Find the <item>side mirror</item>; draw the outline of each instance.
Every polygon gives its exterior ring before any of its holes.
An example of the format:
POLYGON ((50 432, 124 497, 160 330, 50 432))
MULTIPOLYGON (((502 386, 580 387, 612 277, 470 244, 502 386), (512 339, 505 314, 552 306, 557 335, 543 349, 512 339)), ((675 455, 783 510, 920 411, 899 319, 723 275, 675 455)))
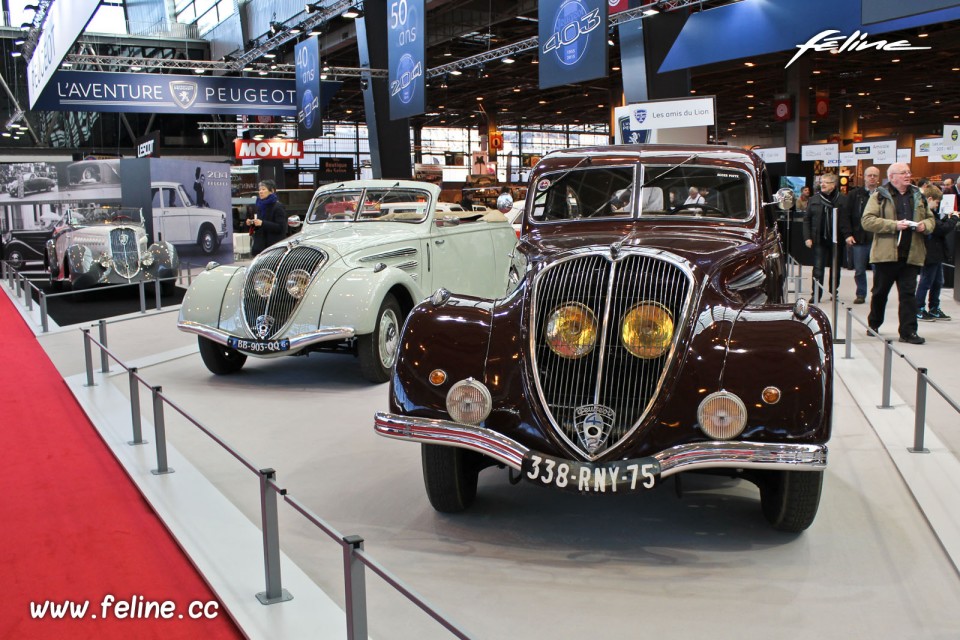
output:
POLYGON ((287 220, 288 226, 292 228, 297 228, 301 226, 302 222, 298 215, 294 214, 289 216, 287 220))
POLYGON ((763 207, 775 204, 782 210, 785 211, 792 209, 795 203, 795 195, 792 189, 786 188, 781 188, 776 192, 773 202, 767 202, 762 204, 763 207))
POLYGON ((504 214, 506 214, 511 211, 514 201, 510 193, 502 193, 497 197, 496 206, 497 210, 504 214))

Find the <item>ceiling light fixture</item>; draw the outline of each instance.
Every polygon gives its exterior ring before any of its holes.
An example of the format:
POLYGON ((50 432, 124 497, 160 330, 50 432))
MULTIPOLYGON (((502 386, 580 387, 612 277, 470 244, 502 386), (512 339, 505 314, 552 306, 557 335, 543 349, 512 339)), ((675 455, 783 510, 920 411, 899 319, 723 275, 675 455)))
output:
POLYGON ((349 19, 357 19, 363 16, 363 11, 358 7, 354 5, 350 5, 341 15, 341 17, 349 19))
POLYGON ((267 52, 269 53, 263 53, 263 57, 268 59, 272 59, 276 58, 276 54, 267 52))
POLYGON ((271 34, 276 34, 283 30, 283 24, 279 22, 271 21, 269 30, 271 34))
POLYGON ((22 55, 23 54, 19 51, 15 51, 17 50, 11 52, 11 56, 14 57, 21 57, 22 55))
POLYGON ((511 64, 515 63, 515 59, 510 57, 506 57, 501 60, 505 64, 511 64))
POLYGON ((321 8, 319 4, 305 3, 305 13, 310 14, 319 11, 321 8))

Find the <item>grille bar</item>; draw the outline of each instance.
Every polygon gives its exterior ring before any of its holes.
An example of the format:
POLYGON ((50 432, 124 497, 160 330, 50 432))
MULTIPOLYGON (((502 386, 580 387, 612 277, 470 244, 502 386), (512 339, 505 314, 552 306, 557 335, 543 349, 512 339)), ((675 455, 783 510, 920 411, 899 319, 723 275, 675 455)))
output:
POLYGON ((586 459, 596 459, 615 446, 639 426, 656 396, 683 327, 692 294, 692 273, 677 258, 658 252, 627 253, 616 259, 606 254, 579 255, 561 260, 547 267, 538 275, 534 288, 531 338, 534 372, 538 390, 558 433, 586 459), (552 352, 546 342, 546 329, 549 317, 554 310, 568 304, 581 304, 592 311, 601 325, 598 343, 591 353, 579 359, 563 358, 552 352), (631 354, 623 345, 622 324, 627 314, 641 302, 662 307, 673 320, 674 330, 670 347, 658 357, 644 359, 631 354), (577 408, 599 404, 613 412, 605 440, 590 447, 584 442, 576 421, 577 408))
POLYGON ((296 270, 303 270, 309 274, 311 282, 326 260, 325 253, 310 247, 295 245, 289 247, 283 246, 273 249, 269 249, 260 254, 248 270, 243 291, 243 311, 245 321, 252 334, 261 339, 271 339, 282 333, 300 302, 287 291, 286 284, 291 273, 296 270), (266 297, 261 296, 256 289, 258 278, 263 277, 267 271, 273 274, 273 285, 266 297), (264 325, 264 318, 273 318, 264 325), (263 331, 258 330, 261 325, 266 327, 263 331))

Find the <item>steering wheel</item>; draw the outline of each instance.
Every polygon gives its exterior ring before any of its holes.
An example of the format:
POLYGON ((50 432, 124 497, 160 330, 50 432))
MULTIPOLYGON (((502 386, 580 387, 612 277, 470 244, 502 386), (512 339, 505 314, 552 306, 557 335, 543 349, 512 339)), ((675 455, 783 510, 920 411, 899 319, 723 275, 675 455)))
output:
POLYGON ((673 215, 685 209, 696 209, 708 211, 716 213, 722 217, 726 217, 726 212, 714 206, 704 203, 685 203, 678 205, 668 211, 668 215, 673 215))
POLYGON ((123 220, 132 220, 132 218, 131 217, 124 214, 116 214, 110 218, 111 222, 117 222, 123 220))

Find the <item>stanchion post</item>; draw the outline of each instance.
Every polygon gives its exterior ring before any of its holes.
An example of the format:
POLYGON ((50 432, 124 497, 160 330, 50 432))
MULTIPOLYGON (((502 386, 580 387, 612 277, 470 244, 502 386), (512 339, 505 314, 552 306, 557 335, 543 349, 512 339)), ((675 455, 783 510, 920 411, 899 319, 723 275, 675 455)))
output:
POLYGON ((884 339, 885 347, 882 380, 882 403, 879 408, 887 409, 891 408, 890 402, 892 379, 892 359, 893 351, 891 339, 884 339))
POLYGON ((927 383, 926 376, 929 369, 920 367, 917 370, 917 386, 916 395, 915 418, 914 446, 907 450, 913 453, 929 453, 929 450, 924 448, 924 431, 926 400, 927 383))
POLYGON ((343 537, 344 572, 345 576, 345 605, 347 621, 347 640, 364 640, 368 638, 365 581, 365 569, 363 564, 356 556, 356 550, 363 550, 363 538, 356 535, 343 537))
POLYGON ((168 467, 165 434, 164 411, 163 409, 162 386, 154 386, 152 391, 155 437, 158 469, 151 470, 151 474, 158 475, 173 473, 174 469, 168 467))
POLYGON ((851 353, 852 345, 852 324, 853 318, 852 311, 852 307, 847 307, 846 312, 846 321, 845 344, 845 359, 851 359, 852 357, 851 353))
POLYGON ((40 304, 41 322, 42 332, 46 334, 49 330, 47 302, 46 294, 44 291, 40 291, 40 304))
POLYGON ((255 594, 258 600, 265 605, 286 601, 292 599, 292 595, 282 588, 280 560, 279 530, 277 504, 277 492, 269 485, 276 479, 276 473, 273 468, 259 469, 260 484, 261 512, 266 591, 255 594))
POLYGON ((139 388, 139 382, 136 375, 138 370, 136 367, 132 367, 128 370, 131 412, 133 440, 127 443, 131 445, 139 445, 148 443, 142 437, 142 425, 140 401, 139 388))
POLYGON ((98 321, 99 333, 99 339, 103 348, 100 350, 101 360, 101 369, 102 373, 109 373, 109 357, 106 350, 107 344, 107 329, 106 320, 102 319, 98 321))
POLYGON ((144 281, 141 280, 138 284, 139 285, 140 307, 140 313, 145 315, 146 311, 146 299, 145 294, 144 281))
POLYGON ((93 373, 92 348, 89 329, 81 329, 84 337, 84 350, 87 387, 95 386, 94 382, 93 373))
POLYGON ((156 310, 160 311, 162 309, 161 298, 161 283, 159 279, 154 281, 155 299, 156 310))
POLYGON ((26 306, 28 311, 32 311, 33 307, 32 290, 32 285, 25 277, 24 281, 26 286, 24 290, 25 296, 25 300, 26 306))

